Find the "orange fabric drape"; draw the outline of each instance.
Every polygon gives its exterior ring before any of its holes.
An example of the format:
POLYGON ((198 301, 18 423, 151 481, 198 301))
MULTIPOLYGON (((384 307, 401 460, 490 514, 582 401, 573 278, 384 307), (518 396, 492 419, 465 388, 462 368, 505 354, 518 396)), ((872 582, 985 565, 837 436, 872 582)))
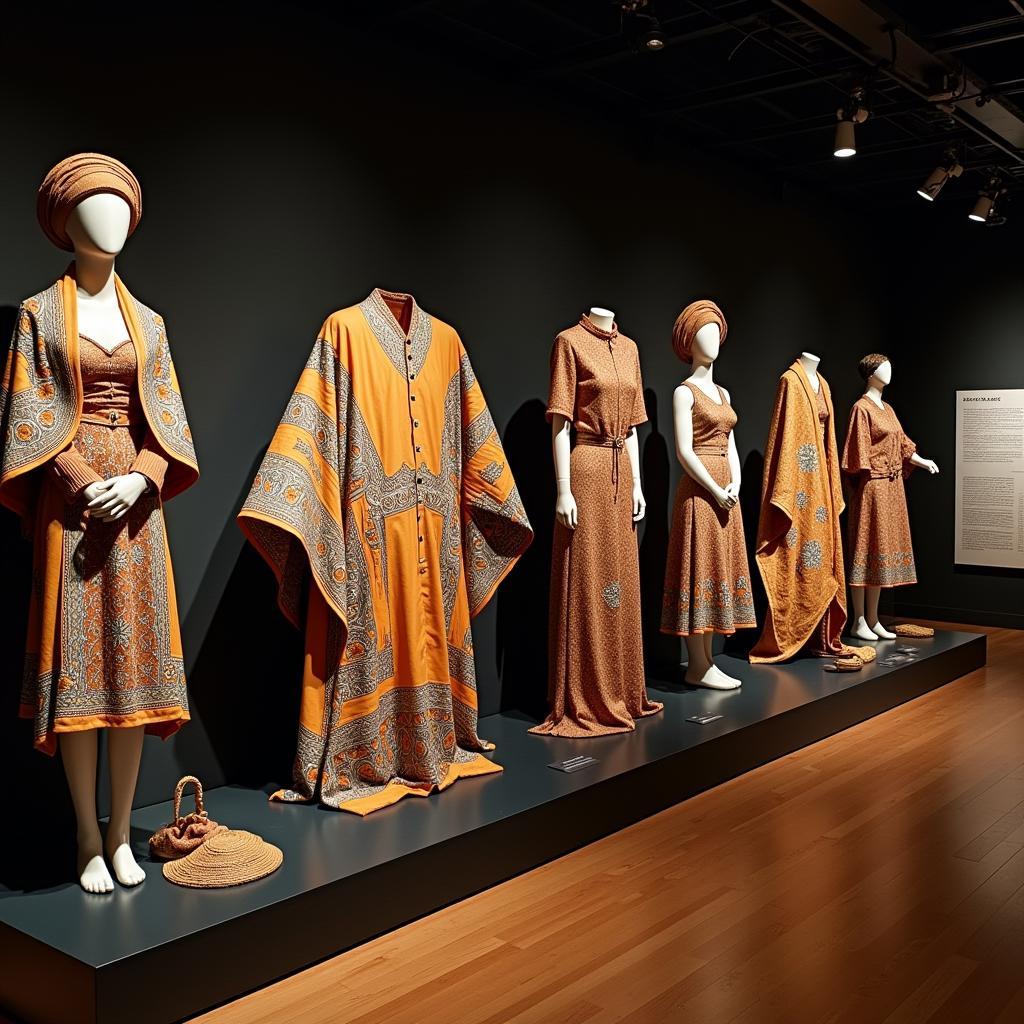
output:
POLYGON ((840 636, 846 620, 845 579, 839 516, 844 509, 831 394, 827 382, 819 373, 818 377, 827 417, 823 425, 818 414, 818 398, 802 365, 796 360, 780 378, 766 448, 756 559, 768 598, 769 606, 763 631, 749 658, 752 663, 777 662, 793 656, 810 642, 816 653, 838 653, 842 647, 840 636))
POLYGON ((306 652, 293 788, 274 795, 282 800, 311 801, 364 815, 408 795, 424 795, 463 776, 502 770, 482 754, 491 747, 477 735, 477 701, 470 620, 483 608, 533 536, 480 386, 456 331, 420 309, 411 296, 375 290, 363 303, 337 312, 326 320, 240 513, 240 526, 277 575, 279 606, 292 623, 305 630, 306 652))

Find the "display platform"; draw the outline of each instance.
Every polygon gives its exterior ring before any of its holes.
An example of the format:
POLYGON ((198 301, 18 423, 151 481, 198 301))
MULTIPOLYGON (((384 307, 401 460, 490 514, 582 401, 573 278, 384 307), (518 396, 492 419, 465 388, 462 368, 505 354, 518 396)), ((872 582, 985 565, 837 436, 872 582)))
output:
MULTIPOLYGON (((640 721, 635 733, 588 740, 566 740, 527 734, 528 721, 512 713, 483 718, 479 733, 497 743, 495 758, 507 768, 503 774, 465 780, 428 799, 410 798, 364 819, 341 812, 268 802, 265 792, 229 787, 208 791, 206 805, 215 821, 256 832, 285 851, 284 866, 266 879, 233 890, 183 890, 164 881, 158 864, 143 860, 149 878, 141 887, 89 897, 70 881, 27 893, 0 888, 0 1006, 28 1022, 167 1024, 226 1001, 586 844, 721 782, 936 688, 986 663, 984 635, 942 631, 933 640, 878 643, 879 661, 856 673, 827 673, 819 659, 756 667, 724 656, 718 663, 746 680, 742 690, 718 694, 650 680, 651 695, 665 703, 664 714, 640 721), (897 666, 881 664, 900 644, 917 648, 920 656, 897 666), (584 754, 598 762, 566 774, 548 765, 584 754), (721 715, 707 725, 686 720, 698 715, 721 715)), ((149 834, 171 817, 169 802, 135 812, 133 838, 141 856, 149 834)))

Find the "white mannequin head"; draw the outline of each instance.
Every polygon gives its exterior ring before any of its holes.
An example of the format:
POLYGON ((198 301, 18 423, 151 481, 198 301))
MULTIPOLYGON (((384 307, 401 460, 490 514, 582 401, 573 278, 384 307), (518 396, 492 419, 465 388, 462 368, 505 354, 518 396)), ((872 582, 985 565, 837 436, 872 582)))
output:
POLYGON ((131 207, 121 196, 110 193, 98 193, 86 197, 73 210, 67 220, 66 229, 67 234, 74 244, 76 254, 85 253, 104 256, 115 256, 122 250, 127 239, 131 220, 131 207))
POLYGON ((874 353, 866 356, 859 362, 858 369, 867 387, 873 387, 881 390, 891 382, 892 376, 892 367, 888 357, 878 353, 874 353))
POLYGON ((692 345, 692 366, 709 366, 717 360, 721 344, 721 331, 718 323, 712 322, 704 325, 696 332, 692 345))

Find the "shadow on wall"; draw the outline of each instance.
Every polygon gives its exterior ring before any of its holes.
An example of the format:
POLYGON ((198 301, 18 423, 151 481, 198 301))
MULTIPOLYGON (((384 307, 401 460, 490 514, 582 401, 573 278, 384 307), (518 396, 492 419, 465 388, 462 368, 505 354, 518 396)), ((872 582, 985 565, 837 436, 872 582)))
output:
POLYGON ((768 605, 767 598, 755 556, 761 505, 761 495, 764 471, 764 455, 755 449, 750 451, 742 464, 741 487, 739 505, 743 521, 745 545, 755 611, 756 628, 739 630, 732 636, 726 638, 723 647, 728 654, 741 658, 745 658, 760 636, 766 617, 768 605))
POLYGON ((497 666, 501 685, 500 710, 518 709, 540 721, 547 712, 548 636, 551 557, 556 489, 551 455, 551 429, 546 419, 544 402, 533 398, 522 405, 509 420, 503 440, 506 455, 535 535, 532 543, 498 591, 496 639, 497 666))
POLYGON ((644 495, 647 502, 643 533, 639 548, 643 648, 647 676, 667 680, 677 673, 681 658, 679 639, 660 632, 660 625, 665 572, 670 532, 669 501, 670 475, 669 445, 659 428, 658 398, 653 389, 647 388, 644 392, 645 407, 649 419, 650 431, 643 445, 641 471, 644 495))
MULTIPOLYGON (((228 783, 261 787, 269 782, 290 785, 297 738, 303 662, 303 637, 282 614, 277 605, 277 585, 273 573, 253 547, 245 541, 241 548, 189 676, 191 704, 228 783)), ((239 528, 235 519, 265 452, 261 451, 254 461, 218 545, 237 546, 239 528)))

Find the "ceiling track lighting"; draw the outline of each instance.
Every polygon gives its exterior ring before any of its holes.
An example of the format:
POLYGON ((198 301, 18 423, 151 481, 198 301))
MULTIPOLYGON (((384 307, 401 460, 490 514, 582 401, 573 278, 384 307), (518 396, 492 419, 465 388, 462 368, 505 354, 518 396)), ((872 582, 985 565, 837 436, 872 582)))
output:
POLYGON ((950 179, 959 177, 964 171, 962 155, 955 147, 949 147, 944 153, 940 162, 917 190, 917 194, 922 198, 929 201, 934 201, 950 179))
POLYGON ((1000 225, 1006 221, 1001 212, 1005 199, 1008 190, 999 175, 993 174, 984 188, 979 191, 977 200, 968 216, 970 220, 992 226, 1000 225))
POLYGON ((665 49, 668 40, 657 17, 650 9, 650 0, 621 0, 620 7, 623 30, 631 41, 633 48, 639 53, 658 53, 665 49))
POLYGON ((836 158, 847 158, 856 155, 856 140, 855 125, 864 123, 870 115, 866 102, 864 86, 858 85, 852 90, 846 103, 839 107, 836 112, 837 123, 835 131, 833 153, 836 158))

